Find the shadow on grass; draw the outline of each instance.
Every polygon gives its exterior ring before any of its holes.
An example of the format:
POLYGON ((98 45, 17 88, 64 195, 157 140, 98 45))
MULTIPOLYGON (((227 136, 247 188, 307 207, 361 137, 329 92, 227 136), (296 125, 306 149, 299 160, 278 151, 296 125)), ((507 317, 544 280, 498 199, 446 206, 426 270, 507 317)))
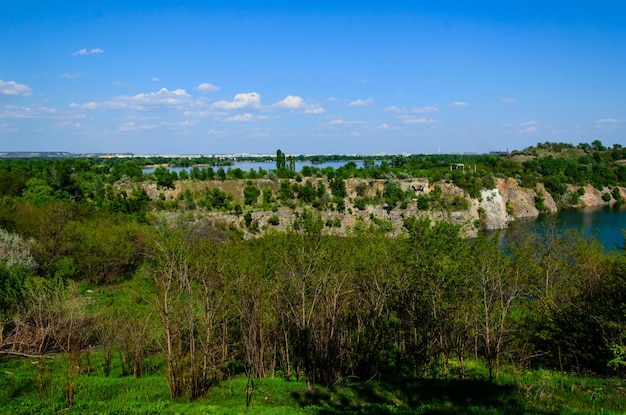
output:
POLYGON ((293 393, 292 397, 303 407, 316 408, 319 414, 327 415, 348 414, 464 414, 512 414, 543 413, 534 409, 527 408, 522 392, 514 386, 504 385, 495 385, 481 380, 441 380, 419 379, 403 379, 396 381, 383 381, 349 384, 330 391, 322 389, 293 393))

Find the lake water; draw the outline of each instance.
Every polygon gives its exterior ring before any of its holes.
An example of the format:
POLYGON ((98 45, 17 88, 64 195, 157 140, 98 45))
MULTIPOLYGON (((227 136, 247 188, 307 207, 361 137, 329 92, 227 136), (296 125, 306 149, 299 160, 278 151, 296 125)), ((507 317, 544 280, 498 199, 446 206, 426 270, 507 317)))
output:
MULTIPOLYGON (((222 166, 226 170, 229 168, 239 168, 246 172, 250 171, 251 169, 257 171, 261 168, 266 171, 272 170, 276 169, 276 161, 261 161, 257 162, 251 161, 238 161, 230 166, 222 166)), ((328 167, 334 167, 332 168, 337 169, 348 163, 345 161, 329 161, 319 164, 315 164, 308 162, 296 161, 295 166, 297 172, 300 172, 304 166, 309 166, 321 169, 328 167)), ((169 167, 170 171, 174 171, 178 173, 183 170, 190 171, 192 167, 169 167)), ((147 174, 153 172, 155 168, 143 168, 143 173, 147 174)), ((358 168, 363 167, 363 161, 354 161, 358 168)), ((220 166, 213 166, 213 170, 217 170, 220 166)), ((376 164, 381 163, 377 161, 376 164)))
MULTIPOLYGON (((619 251, 624 244, 624 236, 622 230, 626 230, 626 206, 616 206, 588 207, 581 209, 564 210, 554 215, 542 215, 535 219, 521 219, 516 221, 510 225, 511 229, 518 226, 529 227, 533 230, 538 231, 549 221, 556 220, 556 226, 560 229, 581 231, 585 236, 590 237, 595 235, 599 241, 603 243, 606 251, 619 251)), ((506 239, 506 230, 503 235, 506 239)))

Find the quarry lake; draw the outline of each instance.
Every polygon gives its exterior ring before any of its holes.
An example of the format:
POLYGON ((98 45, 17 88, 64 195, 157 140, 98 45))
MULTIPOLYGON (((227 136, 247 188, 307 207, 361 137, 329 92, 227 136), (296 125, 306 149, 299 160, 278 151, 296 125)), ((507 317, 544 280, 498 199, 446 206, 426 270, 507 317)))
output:
MULTIPOLYGON (((509 225, 509 229, 500 230, 501 237, 506 239, 507 235, 513 235, 517 229, 528 229, 539 232, 553 221, 557 228, 563 230, 572 230, 581 231, 587 237, 595 236, 605 247, 605 251, 620 251, 624 243, 624 236, 622 230, 626 230, 626 205, 618 206, 589 207, 577 209, 562 210, 556 214, 542 215, 536 218, 530 218, 518 219, 509 225)), ((261 168, 267 171, 277 168, 274 161, 238 161, 230 166, 224 166, 225 170, 239 168, 246 172, 252 169, 257 171, 261 168)), ((326 167, 332 167, 336 169, 346 164, 346 161, 329 161, 319 164, 308 162, 296 161, 296 171, 301 171, 303 166, 312 166, 322 169, 326 167)), ((170 167, 169 169, 178 173, 183 170, 190 171, 191 167, 170 167)), ((143 168, 145 174, 153 172, 155 168, 143 168)), ((363 161, 354 161, 358 168, 363 166, 363 161)), ((216 166, 212 168, 216 170, 220 167, 216 166)))
POLYGON ((564 210, 552 215, 542 215, 537 218, 525 219, 520 219, 510 224, 509 230, 503 231, 503 237, 506 238, 507 233, 511 234, 515 231, 517 227, 528 228, 533 231, 540 232, 553 221, 559 230, 572 230, 581 231, 587 237, 591 237, 595 235, 600 242, 605 246, 605 251, 620 251, 624 243, 624 236, 622 230, 626 230, 626 205, 619 206, 615 206, 590 207, 575 209, 564 210))

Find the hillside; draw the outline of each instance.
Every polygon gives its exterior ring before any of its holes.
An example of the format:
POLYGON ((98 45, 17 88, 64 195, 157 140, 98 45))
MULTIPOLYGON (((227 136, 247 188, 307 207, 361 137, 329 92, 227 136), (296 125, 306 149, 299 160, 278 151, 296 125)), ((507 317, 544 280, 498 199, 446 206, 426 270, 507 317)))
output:
MULTIPOLYGON (((507 228, 509 223, 518 218, 537 217, 542 211, 537 206, 538 196, 543 196, 544 212, 555 213, 558 209, 557 203, 542 183, 538 183, 535 189, 521 187, 514 178, 496 178, 494 188, 481 190, 479 197, 473 198, 461 188, 445 181, 429 183, 428 179, 414 179, 396 180, 403 193, 412 193, 411 201, 391 207, 386 202, 359 204, 359 198, 376 201, 376 194, 383 194, 389 179, 365 180, 352 178, 345 180, 346 196, 342 199, 346 209, 340 212, 333 205, 321 210, 311 206, 292 203, 291 207, 274 204, 269 208, 258 201, 245 209, 258 225, 252 233, 243 214, 236 214, 226 211, 204 211, 196 209, 185 211, 197 218, 204 217, 233 226, 244 231, 248 238, 270 231, 283 231, 294 228, 307 210, 318 216, 325 225, 322 233, 344 235, 360 231, 380 231, 394 235, 402 233, 405 217, 429 218, 433 221, 446 221, 461 226, 463 235, 474 236, 481 229, 490 230, 507 228), (427 208, 419 208, 418 197, 428 197, 432 200, 437 188, 441 190, 441 195, 435 203, 430 203, 427 208)), ((244 205, 244 190, 247 180, 197 182, 184 180, 177 181, 173 189, 160 189, 154 183, 142 183, 141 187, 153 201, 162 200, 173 203, 183 198, 186 193, 198 194, 207 189, 217 189, 232 196, 233 202, 244 205)), ((578 202, 568 207, 602 206, 616 203, 615 198, 605 202, 603 195, 611 189, 599 190, 590 185, 579 187, 570 185, 568 190, 579 195, 578 202)), ((274 194, 279 193, 281 180, 257 179, 251 182, 259 189, 269 190, 274 194)), ((311 179, 313 186, 323 185, 329 193, 328 179, 311 179)), ((622 197, 626 196, 626 189, 619 187, 622 197)), ((296 186, 297 181, 293 179, 285 181, 296 186)), ((170 213, 165 216, 178 216, 170 213)))

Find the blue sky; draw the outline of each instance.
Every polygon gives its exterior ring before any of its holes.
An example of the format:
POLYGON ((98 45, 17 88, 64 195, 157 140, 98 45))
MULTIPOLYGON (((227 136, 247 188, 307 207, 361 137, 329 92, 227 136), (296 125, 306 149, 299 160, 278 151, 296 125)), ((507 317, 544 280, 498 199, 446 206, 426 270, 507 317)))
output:
POLYGON ((543 141, 590 142, 599 138, 605 145, 626 144, 626 6, 617 1, 575 2, 512 1, 504 2, 428 1, 247 1, 175 2, 112 0, 106 2, 25 0, 4 5, 0 18, 0 151, 130 152, 140 154, 274 153, 278 147, 287 153, 391 153, 482 152, 521 149, 543 141))

